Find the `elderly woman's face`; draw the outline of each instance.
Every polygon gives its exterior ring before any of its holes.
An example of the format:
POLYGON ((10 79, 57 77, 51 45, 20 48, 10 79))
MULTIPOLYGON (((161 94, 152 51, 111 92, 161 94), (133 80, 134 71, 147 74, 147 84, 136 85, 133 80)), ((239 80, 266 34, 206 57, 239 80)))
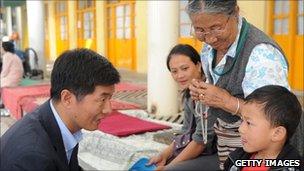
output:
POLYGON ((219 50, 223 50, 228 49, 229 46, 234 42, 237 32, 237 20, 235 16, 229 15, 219 14, 203 13, 199 13, 197 14, 193 14, 189 17, 191 18, 195 36, 201 41, 206 43, 210 45, 215 49, 219 50))

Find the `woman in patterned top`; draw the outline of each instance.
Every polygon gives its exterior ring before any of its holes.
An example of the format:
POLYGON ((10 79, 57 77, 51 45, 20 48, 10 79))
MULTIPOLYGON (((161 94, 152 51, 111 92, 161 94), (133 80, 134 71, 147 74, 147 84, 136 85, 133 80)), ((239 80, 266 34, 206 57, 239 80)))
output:
POLYGON ((191 96, 193 100, 200 101, 205 105, 209 106, 208 115, 217 117, 217 121, 214 125, 214 130, 217 137, 217 146, 220 163, 220 168, 223 168, 223 163, 226 159, 228 154, 236 148, 241 146, 240 136, 238 131, 241 121, 240 116, 242 109, 243 99, 254 90, 265 85, 280 85, 289 88, 287 77, 288 73, 288 64, 283 52, 279 45, 268 36, 260 30, 246 21, 246 19, 239 15, 239 8, 237 4, 237 0, 192 0, 188 2, 187 11, 192 22, 192 32, 197 39, 205 43, 201 53, 201 60, 203 69, 207 79, 207 83, 194 79, 189 87, 191 96))
MULTIPOLYGON (((175 168, 180 168, 182 167, 186 169, 189 165, 193 165, 193 163, 201 163, 200 158, 205 157, 206 155, 216 163, 217 161, 217 155, 215 155, 214 141, 212 141, 214 137, 209 137, 209 141, 204 144, 203 139, 201 121, 201 117, 195 113, 195 109, 194 108, 195 104, 190 96, 188 87, 192 80, 193 79, 204 80, 204 75, 201 66, 200 57, 198 53, 192 46, 185 44, 178 44, 171 50, 167 58, 167 67, 171 74, 173 79, 178 83, 180 87, 183 91, 183 99, 182 97, 184 112, 184 119, 182 129, 182 135, 176 136, 171 144, 164 150, 158 155, 151 158, 148 164, 155 164, 158 166, 157 170, 163 170, 161 169, 171 170, 175 170, 175 168)), ((208 135, 215 135, 210 132, 214 128, 210 127, 205 131, 208 131, 208 135)), ((218 165, 213 163, 213 168, 217 169, 218 165)), ((210 117, 209 121, 214 123, 216 118, 214 118, 212 122, 211 117, 210 117)))

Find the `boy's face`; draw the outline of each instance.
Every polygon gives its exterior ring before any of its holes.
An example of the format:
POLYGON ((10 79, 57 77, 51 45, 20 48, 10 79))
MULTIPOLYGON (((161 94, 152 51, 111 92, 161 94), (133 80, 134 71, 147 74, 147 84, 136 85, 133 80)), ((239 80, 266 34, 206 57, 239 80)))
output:
POLYGON ((241 139, 243 147, 244 150, 249 153, 256 152, 267 151, 272 143, 272 138, 274 134, 276 128, 271 126, 270 122, 267 120, 265 114, 263 110, 263 106, 260 104, 254 103, 248 103, 243 106, 242 111, 242 118, 243 120, 241 126, 239 127, 239 131, 241 135, 241 139))

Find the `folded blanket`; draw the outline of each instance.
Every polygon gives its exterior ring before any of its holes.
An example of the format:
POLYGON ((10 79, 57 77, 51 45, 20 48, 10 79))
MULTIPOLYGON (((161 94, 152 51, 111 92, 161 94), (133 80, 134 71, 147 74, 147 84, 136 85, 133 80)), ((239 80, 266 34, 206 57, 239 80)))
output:
POLYGON ((117 111, 113 111, 108 117, 101 121, 100 125, 99 126, 99 130, 103 131, 103 132, 121 137, 122 137, 134 134, 138 134, 140 133, 157 131, 159 130, 172 128, 170 126, 162 125, 160 124, 147 121, 131 116, 126 115, 121 113, 117 111))

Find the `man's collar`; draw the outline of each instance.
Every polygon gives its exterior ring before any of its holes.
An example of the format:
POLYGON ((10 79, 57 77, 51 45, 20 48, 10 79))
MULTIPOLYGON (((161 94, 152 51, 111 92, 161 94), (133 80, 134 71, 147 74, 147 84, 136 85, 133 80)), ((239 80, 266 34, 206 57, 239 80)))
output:
POLYGON ((51 99, 50 101, 50 106, 53 113, 55 117, 56 121, 58 125, 59 126, 63 141, 64 145, 66 151, 68 151, 72 149, 79 143, 82 138, 82 134, 81 130, 77 131, 76 133, 72 134, 63 121, 57 111, 53 105, 53 103, 51 99))

